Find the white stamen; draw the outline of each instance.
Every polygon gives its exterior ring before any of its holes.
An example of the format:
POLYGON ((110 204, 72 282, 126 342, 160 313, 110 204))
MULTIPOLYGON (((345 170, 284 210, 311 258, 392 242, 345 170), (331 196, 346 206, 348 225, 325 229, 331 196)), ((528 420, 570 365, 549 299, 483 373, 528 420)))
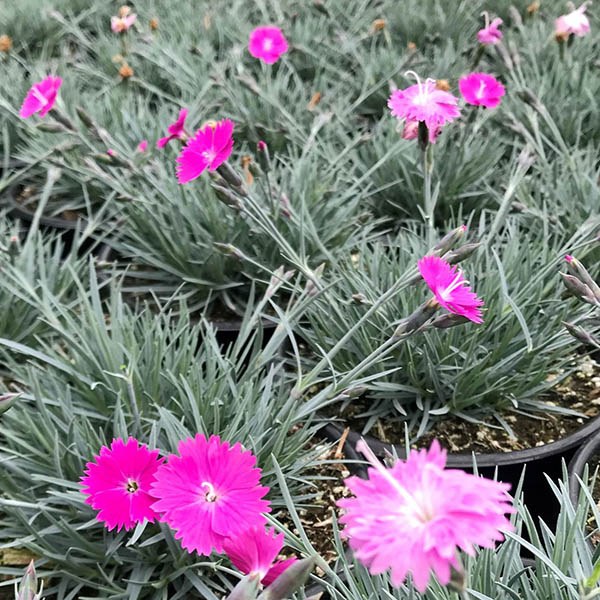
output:
POLYGON ((32 92, 36 99, 41 102, 44 107, 48 104, 48 101, 42 93, 34 86, 33 88, 32 86, 32 92))
POLYGON ((489 17, 489 15, 487 11, 484 11, 481 13, 480 14, 485 17, 485 29, 488 29, 490 24, 489 17))
POLYGON ((480 85, 479 89, 476 94, 476 96, 479 100, 480 99, 482 98, 485 87, 485 83, 483 80, 480 83, 480 85))
POLYGON ((273 40, 268 38, 264 40, 263 44, 263 48, 265 51, 269 51, 272 48, 273 44, 273 40))
POLYGON ((217 498, 217 496, 213 485, 209 482, 202 482, 201 487, 205 488, 204 487, 208 488, 208 493, 207 491, 204 497, 207 502, 215 502, 217 498))
POLYGON ((468 284, 468 280, 462 279, 463 276, 461 271, 459 270, 453 280, 449 285, 449 286, 440 292, 440 296, 445 300, 448 300, 448 298, 453 291, 458 288, 462 285, 468 284))

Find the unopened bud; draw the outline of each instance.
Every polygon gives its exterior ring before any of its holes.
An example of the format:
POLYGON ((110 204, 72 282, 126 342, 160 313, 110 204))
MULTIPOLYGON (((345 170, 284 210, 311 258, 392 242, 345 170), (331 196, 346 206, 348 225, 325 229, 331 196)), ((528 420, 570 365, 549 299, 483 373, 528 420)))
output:
POLYGON ((240 580, 231 592, 227 598, 227 600, 255 600, 260 584, 260 574, 256 573, 251 573, 240 580))
POLYGON ((241 178, 231 166, 228 162, 224 162, 217 168, 217 172, 221 175, 226 182, 233 187, 240 189, 243 188, 243 182, 241 178))
POLYGON ((285 216, 289 218, 292 216, 292 208, 288 198, 285 193, 281 193, 280 198, 280 207, 281 213, 285 216))
POLYGON ((14 405, 17 400, 22 394, 18 393, 7 393, 0 396, 0 414, 1 414, 7 411, 14 405))
POLYGON ((70 119, 65 115, 61 113, 57 108, 53 108, 48 112, 54 119, 71 131, 75 130, 74 126, 70 119))
POLYGON ((266 173, 270 172, 270 155, 268 147, 266 143, 262 140, 257 143, 257 148, 259 163, 261 167, 266 173))
POLYGON ((423 326, 435 313, 441 305, 433 298, 420 306, 415 312, 401 322, 394 333, 394 337, 398 337, 416 330, 423 326))
POLYGON ((57 123, 42 121, 37 124, 36 127, 38 130, 49 133, 63 133, 68 131, 68 129, 59 123, 57 123))
POLYGON ((561 272, 560 274, 566 287, 571 294, 583 301, 592 305, 598 305, 600 302, 594 295, 593 291, 577 277, 572 275, 566 274, 561 272))
POLYGON ((424 152, 425 152, 429 143, 429 131, 427 126, 424 121, 419 121, 418 126, 418 131, 417 135, 419 148, 424 152))
POLYGON ((265 298, 270 298, 281 285, 285 282, 289 281, 293 276, 295 272, 294 270, 285 271, 283 266, 280 266, 274 273, 270 280, 269 285, 265 294, 265 298))
POLYGON ((448 588, 460 594, 462 594, 466 589, 466 576, 461 565, 458 569, 451 565, 450 567, 451 571, 450 578, 448 585, 448 588))
POLYGON ((84 125, 89 129, 96 130, 97 128, 95 123, 89 115, 82 107, 78 106, 76 110, 78 116, 84 125))
POLYGON ((315 295, 317 292, 317 285, 314 280, 318 280, 322 275, 325 267, 325 263, 320 264, 313 272, 313 278, 309 280, 306 286, 305 290, 308 295, 311 296, 315 295))
POLYGON ((364 386, 354 386, 356 387, 349 388, 341 392, 338 398, 340 400, 355 399, 359 397, 368 389, 364 386))
POLYGON ((100 163, 108 165, 114 165, 115 161, 114 157, 108 154, 97 153, 93 153, 91 156, 94 160, 100 163))
POLYGON ((436 328, 444 329, 465 324, 471 322, 467 318, 461 315, 456 314, 448 313, 434 319, 431 325, 436 328))
POLYGON ((41 588, 38 593, 38 581, 33 560, 31 560, 20 583, 19 587, 16 594, 16 600, 41 600, 41 588))
POLYGON ((229 207, 233 209, 238 211, 242 211, 243 206, 238 198, 230 189, 225 187, 221 185, 213 184, 212 187, 216 194, 219 200, 223 202, 229 207))
POLYGON ((311 557, 297 561, 291 565, 261 593, 258 600, 284 600, 289 598, 305 583, 316 564, 316 557, 311 557))
POLYGON ((232 245, 228 243, 220 243, 214 242, 213 244, 221 253, 225 255, 234 257, 240 260, 244 260, 247 258, 239 249, 232 245))
POLYGON ((448 252, 441 257, 451 265, 457 264, 470 257, 482 244, 481 242, 466 244, 454 250, 448 252))
POLYGON ((467 229, 464 224, 448 233, 433 247, 433 252, 436 256, 440 256, 454 248, 463 238, 467 229))
POLYGON ((600 288, 593 278, 590 275, 581 262, 573 256, 567 254, 565 256, 565 260, 567 264, 567 269, 582 282, 590 288, 593 294, 600 303, 600 288))
POLYGON ((370 303, 366 296, 362 293, 356 293, 351 296, 352 300, 353 303, 358 304, 365 304, 370 303))
POLYGON ((578 326, 565 322, 563 324, 571 335, 576 339, 584 344, 600 348, 600 340, 596 337, 583 329, 582 327, 578 326))

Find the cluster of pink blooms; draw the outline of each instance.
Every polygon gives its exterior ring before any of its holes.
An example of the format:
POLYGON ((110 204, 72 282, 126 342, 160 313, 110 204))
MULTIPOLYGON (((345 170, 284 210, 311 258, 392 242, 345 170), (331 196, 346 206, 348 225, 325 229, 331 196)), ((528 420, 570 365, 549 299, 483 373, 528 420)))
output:
POLYGON ((416 589, 424 593, 433 570, 442 586, 450 582, 452 568, 460 571, 460 563, 456 553, 459 549, 470 555, 475 555, 474 545, 490 548, 503 539, 502 531, 509 531, 514 528, 504 514, 515 512, 508 492, 510 485, 480 477, 458 470, 446 470, 446 453, 435 440, 429 450, 411 451, 406 461, 398 461, 389 469, 382 465, 365 443, 361 441, 356 448, 365 455, 372 466, 367 480, 352 476, 344 482, 355 497, 338 500, 338 506, 346 510, 340 521, 346 525, 343 534, 348 539, 356 557, 367 566, 372 574, 379 574, 391 568, 392 585, 399 586, 410 572, 416 589))
POLYGON ((186 550, 204 555, 226 552, 232 563, 244 573, 259 575, 264 585, 268 585, 297 559, 275 561, 283 546, 284 536, 266 528, 264 513, 270 512, 270 502, 263 499, 270 489, 260 485, 261 470, 256 467, 256 458, 238 443, 232 446, 218 437, 198 434, 179 443, 178 454, 171 454, 166 459, 131 437, 125 442, 120 438, 114 439, 110 447, 104 446, 92 462, 87 463, 81 491, 87 496, 85 502, 98 511, 97 518, 110 530, 129 530, 139 523, 159 521, 167 523, 175 532, 175 536, 186 550))

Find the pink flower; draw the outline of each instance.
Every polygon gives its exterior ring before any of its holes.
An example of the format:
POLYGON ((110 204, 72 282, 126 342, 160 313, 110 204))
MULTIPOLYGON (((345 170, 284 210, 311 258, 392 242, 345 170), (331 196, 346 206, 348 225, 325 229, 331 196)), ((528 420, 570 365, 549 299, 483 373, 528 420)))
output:
POLYGON ((429 78, 422 84, 415 72, 409 71, 405 74, 414 74, 417 79, 417 84, 409 87, 404 90, 398 90, 394 91, 388 101, 388 106, 391 110, 392 115, 400 119, 404 119, 408 122, 424 121, 429 130, 435 132, 434 139, 442 125, 453 120, 461 114, 457 106, 458 99, 449 92, 437 89, 435 80, 429 78))
POLYGON ((147 150, 148 145, 148 141, 146 140, 144 140, 140 142, 137 148, 137 151, 141 153, 145 153, 147 150))
MULTIPOLYGON (((416 139, 418 136, 418 121, 406 121, 404 127, 401 137, 408 140, 416 139)), ((439 126, 434 129, 428 129, 430 143, 436 143, 437 137, 441 131, 441 126, 439 126)))
POLYGON ((274 64, 288 49, 288 44, 281 30, 276 27, 259 27, 251 31, 248 48, 251 55, 262 60, 268 64, 274 64))
POLYGON ((573 260, 573 256, 568 254, 565 255, 565 260, 569 263, 571 263, 573 260))
POLYGON ((257 144, 257 151, 260 152, 265 152, 267 149, 267 145, 263 140, 259 140, 259 141, 257 144))
POLYGON ((158 140, 157 143, 157 148, 162 148, 169 142, 174 139, 179 139, 185 136, 185 132, 184 125, 188 113, 188 109, 181 109, 178 118, 176 122, 170 125, 167 129, 169 135, 158 140))
POLYGON ((460 79, 459 84, 460 92, 467 103, 478 106, 481 105, 490 108, 494 108, 498 106, 501 98, 505 93, 505 88, 498 80, 491 75, 483 73, 472 73, 460 79))
POLYGON ((585 13, 587 3, 583 3, 579 8, 566 15, 563 15, 556 19, 555 24, 555 32, 558 37, 567 37, 571 34, 583 36, 590 32, 590 26, 589 21, 585 13))
POLYGON ((111 28, 114 33, 122 33, 128 31, 129 29, 137 19, 137 14, 131 14, 123 17, 113 16, 111 18, 111 28))
POLYGON ((461 315, 477 324, 482 322, 482 315, 479 309, 484 303, 472 292, 470 287, 460 271, 441 258, 434 256, 426 256, 418 262, 418 268, 423 278, 435 296, 436 301, 452 313, 461 315))
POLYGON ((239 443, 231 447, 228 442, 222 442, 218 436, 213 436, 207 441, 204 435, 197 434, 195 438, 188 438, 178 444, 179 455, 170 455, 167 463, 157 471, 151 492, 158 500, 152 507, 155 511, 163 514, 162 520, 168 523, 176 532, 175 539, 181 539, 182 546, 190 553, 195 550, 202 555, 208 555, 214 550, 222 554, 225 540, 240 534, 249 528, 263 524, 266 519, 261 513, 270 511, 269 502, 262 499, 270 489, 259 485, 261 470, 255 467, 256 459, 249 451, 244 451, 239 443))
POLYGON ((514 529, 504 513, 515 512, 507 492, 509 484, 486 479, 457 470, 445 470, 446 454, 435 439, 429 450, 411 451, 406 461, 397 461, 393 467, 388 469, 381 464, 363 441, 357 443, 357 449, 364 454, 372 465, 367 480, 352 476, 344 482, 355 497, 340 500, 336 503, 346 511, 339 521, 346 525, 343 532, 358 559, 366 565, 372 574, 379 574, 391 568, 392 585, 399 586, 410 571, 417 590, 423 593, 427 587, 432 569, 442 585, 448 585, 450 578, 450 567, 461 568, 456 556, 459 548, 470 555, 474 555, 473 544, 488 548, 494 547, 494 542, 503 540, 502 530, 514 529))
POLYGON ((62 84, 62 80, 60 77, 50 76, 40 82, 33 85, 23 102, 19 115, 22 118, 28 118, 38 111, 40 116, 45 116, 50 109, 54 106, 59 88, 62 84))
POLYGON ((193 138, 185 146, 177 159, 177 177, 180 184, 186 183, 196 178, 207 168, 212 172, 230 156, 233 146, 232 134, 234 126, 233 122, 227 118, 213 125, 207 125, 202 129, 198 130, 193 138))
POLYGON ((106 153, 110 156, 116 156, 116 151, 113 149, 107 149, 106 153))
POLYGON ((258 574, 262 583, 266 586, 271 583, 297 559, 293 558, 273 563, 283 547, 284 539, 283 533, 277 535, 274 529, 267 530, 263 527, 254 527, 243 532, 239 535, 224 541, 224 551, 229 557, 233 565, 245 574, 258 574))
POLYGON ((478 31, 477 36, 480 43, 487 45, 495 45, 499 43, 503 36, 499 29, 499 27, 503 22, 501 18, 495 18, 489 25, 489 16, 484 12, 486 21, 484 28, 478 31))
POLYGON ((123 526, 127 531, 137 524, 146 520, 152 522, 158 516, 150 506, 155 501, 150 492, 150 485, 159 466, 164 459, 158 457, 158 450, 150 451, 145 444, 140 446, 136 439, 129 437, 126 443, 121 438, 113 439, 110 449, 103 445, 99 455, 94 458, 95 462, 87 462, 85 476, 80 480, 84 487, 80 491, 89 497, 84 501, 98 511, 97 519, 104 522, 110 531, 116 527, 119 532, 123 526))

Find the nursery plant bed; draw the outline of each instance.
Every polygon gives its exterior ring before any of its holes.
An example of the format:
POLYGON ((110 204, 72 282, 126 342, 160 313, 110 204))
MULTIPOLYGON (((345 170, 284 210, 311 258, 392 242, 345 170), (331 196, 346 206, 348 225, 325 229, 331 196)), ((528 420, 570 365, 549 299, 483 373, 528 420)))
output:
MULTIPOLYGON (((442 421, 415 443, 416 447, 427 447, 434 438, 449 450, 448 467, 472 471, 475 460, 479 474, 493 478, 497 469, 498 479, 511 483, 512 489, 516 489, 525 466, 523 492, 525 501, 534 518, 541 517, 549 524, 554 523, 559 509, 558 503, 550 499, 546 475, 553 479, 561 478, 563 461, 568 463, 582 445, 591 438, 600 440, 600 398, 600 379, 596 369, 589 377, 574 377, 550 396, 549 401, 574 410, 582 410, 589 420, 579 417, 556 418, 556 414, 545 415, 543 420, 517 415, 515 423, 511 423, 518 438, 514 440, 503 430, 491 429, 456 418, 449 418, 442 421)), ((334 423, 325 431, 333 439, 340 436, 344 427, 351 426, 347 441, 354 446, 363 437, 374 452, 381 457, 396 454, 401 458, 406 456, 403 430, 383 425, 373 428, 379 436, 362 435, 360 431, 362 424, 360 418, 341 414, 342 424, 334 423)), ((355 415, 358 409, 354 402, 355 415)))

